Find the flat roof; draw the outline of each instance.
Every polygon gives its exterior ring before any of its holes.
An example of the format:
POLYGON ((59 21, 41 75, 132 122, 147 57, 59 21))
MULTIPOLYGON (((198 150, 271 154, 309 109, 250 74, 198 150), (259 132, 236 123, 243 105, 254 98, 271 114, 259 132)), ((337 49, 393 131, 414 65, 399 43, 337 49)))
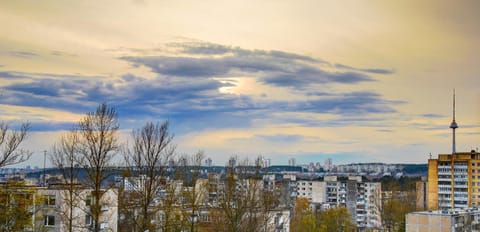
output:
POLYGON ((446 215, 444 216, 451 215, 460 215, 464 214, 479 213, 480 215, 480 209, 476 207, 473 207, 469 208, 457 208, 451 209, 437 210, 421 211, 408 213, 411 214, 430 215, 446 215))

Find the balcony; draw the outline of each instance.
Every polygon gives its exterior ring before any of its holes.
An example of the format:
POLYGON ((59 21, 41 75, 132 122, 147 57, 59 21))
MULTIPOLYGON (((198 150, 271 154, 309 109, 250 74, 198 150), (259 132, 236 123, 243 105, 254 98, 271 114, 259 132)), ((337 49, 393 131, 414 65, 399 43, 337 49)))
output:
POLYGON ((466 208, 469 206, 466 204, 454 204, 454 207, 457 208, 466 208))
POLYGON ((442 181, 451 182, 452 179, 450 178, 438 178, 438 181, 442 181))
POLYGON ((451 203, 450 202, 446 203, 448 202, 441 202, 440 204, 439 202, 439 207, 442 208, 450 208, 451 207, 451 203))
POLYGON ((440 190, 439 188, 438 193, 441 194, 451 194, 451 190, 440 190))

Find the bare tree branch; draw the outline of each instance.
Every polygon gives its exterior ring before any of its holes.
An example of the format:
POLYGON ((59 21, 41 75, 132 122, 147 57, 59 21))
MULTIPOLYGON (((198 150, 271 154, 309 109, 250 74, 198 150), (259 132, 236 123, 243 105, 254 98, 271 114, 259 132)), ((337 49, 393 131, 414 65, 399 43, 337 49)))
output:
POLYGON ((111 165, 112 159, 119 148, 117 137, 117 132, 119 128, 116 109, 108 107, 106 103, 101 103, 94 112, 87 113, 85 117, 81 119, 78 125, 78 151, 82 167, 86 167, 87 178, 88 180, 85 184, 93 189, 92 194, 91 215, 93 219, 93 228, 95 232, 100 230, 101 203, 102 197, 105 192, 102 185, 103 181, 108 177, 107 168, 111 165))
POLYGON ((22 123, 20 130, 10 129, 8 125, 4 123, 0 123, 0 168, 10 165, 21 163, 27 160, 31 157, 32 153, 26 150, 19 148, 20 144, 26 139, 27 133, 30 128, 30 123, 22 123))

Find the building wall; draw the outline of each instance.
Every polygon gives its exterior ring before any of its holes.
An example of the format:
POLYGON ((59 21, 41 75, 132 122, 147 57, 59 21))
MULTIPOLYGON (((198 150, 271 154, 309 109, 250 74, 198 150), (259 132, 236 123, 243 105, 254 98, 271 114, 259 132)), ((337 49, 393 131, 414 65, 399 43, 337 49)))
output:
POLYGON ((442 210, 430 211, 416 212, 410 213, 406 215, 406 232, 431 232, 436 231, 443 232, 452 231, 457 232, 470 231, 480 231, 480 212, 478 208, 467 208, 465 209, 456 209, 442 210))
POLYGON ((429 159, 428 164, 428 182, 427 207, 429 210, 453 208, 465 208, 480 205, 480 153, 473 151, 470 152, 455 153, 454 155, 448 154, 439 154, 437 159, 429 159))
POLYGON ((416 184, 416 210, 421 211, 423 211, 427 209, 427 182, 422 180, 423 181, 417 181, 416 184))
MULTIPOLYGON (((66 220, 68 220, 69 210, 69 205, 67 199, 68 191, 61 189, 38 189, 39 195, 46 197, 55 197, 55 205, 43 205, 41 210, 39 210, 35 216, 42 220, 36 220, 36 225, 45 227, 45 231, 54 232, 68 231, 67 228, 66 220), (55 220, 55 225, 44 225, 45 221, 45 216, 54 216, 55 220)), ((113 232, 117 231, 118 211, 118 195, 117 191, 113 189, 109 189, 103 196, 101 202, 102 206, 102 213, 99 221, 106 227, 102 231, 106 231, 113 232)), ((87 202, 91 190, 85 189, 77 191, 75 199, 73 214, 73 219, 74 231, 83 232, 90 231, 87 218, 88 217, 89 207, 87 202)))
POLYGON ((438 209, 438 160, 436 159, 429 159, 428 162, 428 183, 427 208, 430 210, 434 210, 438 209))

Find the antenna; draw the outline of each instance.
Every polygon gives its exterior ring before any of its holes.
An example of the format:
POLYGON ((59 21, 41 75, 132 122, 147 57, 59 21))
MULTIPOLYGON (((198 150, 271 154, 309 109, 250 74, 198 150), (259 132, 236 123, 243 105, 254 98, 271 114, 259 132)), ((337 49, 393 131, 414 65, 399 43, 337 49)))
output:
POLYGON ((455 101, 456 103, 455 89, 453 89, 453 118, 450 127, 452 130, 452 154, 455 154, 456 152, 456 146, 455 129, 459 127, 458 126, 455 120, 455 101))
POLYGON ((46 155, 47 151, 45 149, 44 151, 44 158, 43 173, 43 186, 46 186, 46 155))

